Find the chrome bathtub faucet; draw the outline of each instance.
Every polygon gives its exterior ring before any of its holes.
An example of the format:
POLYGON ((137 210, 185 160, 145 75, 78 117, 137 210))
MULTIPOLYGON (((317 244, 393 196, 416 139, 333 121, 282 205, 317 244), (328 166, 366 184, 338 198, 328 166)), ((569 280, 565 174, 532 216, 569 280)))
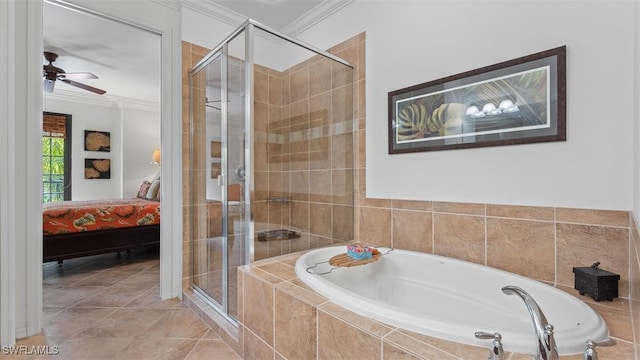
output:
POLYGON ((506 356, 504 352, 503 347, 501 342, 502 338, 501 334, 497 333, 479 332, 475 332, 475 337, 479 339, 493 339, 492 344, 489 355, 487 359, 490 360, 506 360, 506 356))
POLYGON ((560 360, 555 342, 553 331, 553 325, 549 324, 545 316, 533 298, 524 290, 516 286, 506 286, 501 289, 506 295, 518 295, 524 302, 530 314, 538 340, 537 349, 537 353, 534 359, 537 360, 560 360))
POLYGON ((586 360, 598 360, 598 357, 595 348, 598 346, 611 346, 616 345, 616 341, 610 338, 606 340, 601 342, 596 342, 592 340, 587 340, 586 344, 587 346, 586 350, 585 350, 583 359, 586 360))

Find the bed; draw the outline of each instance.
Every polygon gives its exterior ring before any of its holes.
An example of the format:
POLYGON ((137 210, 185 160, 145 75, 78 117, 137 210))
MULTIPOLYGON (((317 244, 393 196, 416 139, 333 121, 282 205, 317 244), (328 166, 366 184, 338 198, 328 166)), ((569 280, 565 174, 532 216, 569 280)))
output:
POLYGON ((136 248, 159 245, 160 237, 160 199, 132 198, 133 199, 70 201, 48 203, 43 206, 43 262, 56 261, 60 262, 65 259, 129 250, 136 248))

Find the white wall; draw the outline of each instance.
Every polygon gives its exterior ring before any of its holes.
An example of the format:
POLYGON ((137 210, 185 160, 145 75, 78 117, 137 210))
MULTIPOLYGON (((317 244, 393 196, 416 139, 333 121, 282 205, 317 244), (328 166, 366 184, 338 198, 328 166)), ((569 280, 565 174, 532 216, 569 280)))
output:
POLYGON ((72 115, 72 200, 113 199, 122 197, 122 167, 122 115, 119 106, 115 103, 104 100, 100 100, 93 103, 87 102, 80 102, 62 98, 54 95, 45 95, 44 106, 44 111, 68 114, 72 115), (111 133, 111 152, 84 151, 84 130, 106 131, 111 133), (85 158, 111 159, 111 179, 84 179, 84 166, 85 158))
POLYGON ((326 48, 366 30, 367 90, 367 196, 371 197, 574 207, 631 210, 633 205, 633 171, 634 41, 634 3, 627 1, 486 2, 438 1, 363 1, 359 0, 300 35, 301 39, 321 48, 326 48), (390 91, 563 45, 567 45, 567 142, 561 142, 395 155, 387 155, 387 95, 390 91))
POLYGON ((135 197, 143 180, 151 181, 160 171, 160 166, 151 164, 153 149, 160 149, 160 113, 159 108, 132 108, 125 105, 122 110, 122 137, 123 145, 122 152, 124 155, 122 163, 123 167, 123 198, 130 198, 135 197))
POLYGON ((238 26, 233 26, 214 19, 198 11, 195 11, 187 7, 182 7, 182 40, 211 49, 216 46, 235 30, 238 26))
POLYGON ((78 95, 67 93, 61 94, 45 94, 44 111, 63 113, 72 115, 72 200, 128 198, 135 197, 143 180, 150 180, 159 173, 160 168, 150 163, 153 150, 160 148, 160 111, 157 106, 137 105, 133 101, 123 103, 122 99, 112 100, 107 97, 98 97, 91 95, 78 95), (111 179, 84 179, 84 158, 111 158, 111 179), (93 152, 84 150, 84 130, 107 131, 111 133, 111 152, 93 152))

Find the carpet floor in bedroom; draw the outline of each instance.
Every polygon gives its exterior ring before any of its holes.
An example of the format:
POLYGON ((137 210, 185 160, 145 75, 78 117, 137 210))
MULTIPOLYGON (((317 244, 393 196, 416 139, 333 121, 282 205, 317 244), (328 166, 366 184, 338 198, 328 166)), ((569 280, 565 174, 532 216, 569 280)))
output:
POLYGON ((176 299, 161 300, 159 289, 159 254, 158 249, 133 251, 128 257, 125 253, 103 255, 67 260, 61 266, 54 262, 43 264, 43 311, 44 325, 41 333, 18 340, 15 348, 2 350, 1 359, 97 360, 102 359, 175 359, 184 360, 209 359, 224 360, 241 358, 181 301, 176 299), (10 356, 7 350, 14 350, 10 356))

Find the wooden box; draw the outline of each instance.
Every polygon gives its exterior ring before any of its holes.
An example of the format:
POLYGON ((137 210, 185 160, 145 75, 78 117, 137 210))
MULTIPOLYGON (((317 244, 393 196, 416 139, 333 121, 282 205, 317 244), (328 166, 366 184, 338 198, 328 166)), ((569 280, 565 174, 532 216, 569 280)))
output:
POLYGON ((620 275, 604 270, 598 268, 599 262, 598 262, 589 267, 573 267, 573 272, 575 275, 575 288, 582 295, 586 294, 590 296, 596 301, 603 299, 611 301, 618 296, 618 282, 620 279, 620 275))

